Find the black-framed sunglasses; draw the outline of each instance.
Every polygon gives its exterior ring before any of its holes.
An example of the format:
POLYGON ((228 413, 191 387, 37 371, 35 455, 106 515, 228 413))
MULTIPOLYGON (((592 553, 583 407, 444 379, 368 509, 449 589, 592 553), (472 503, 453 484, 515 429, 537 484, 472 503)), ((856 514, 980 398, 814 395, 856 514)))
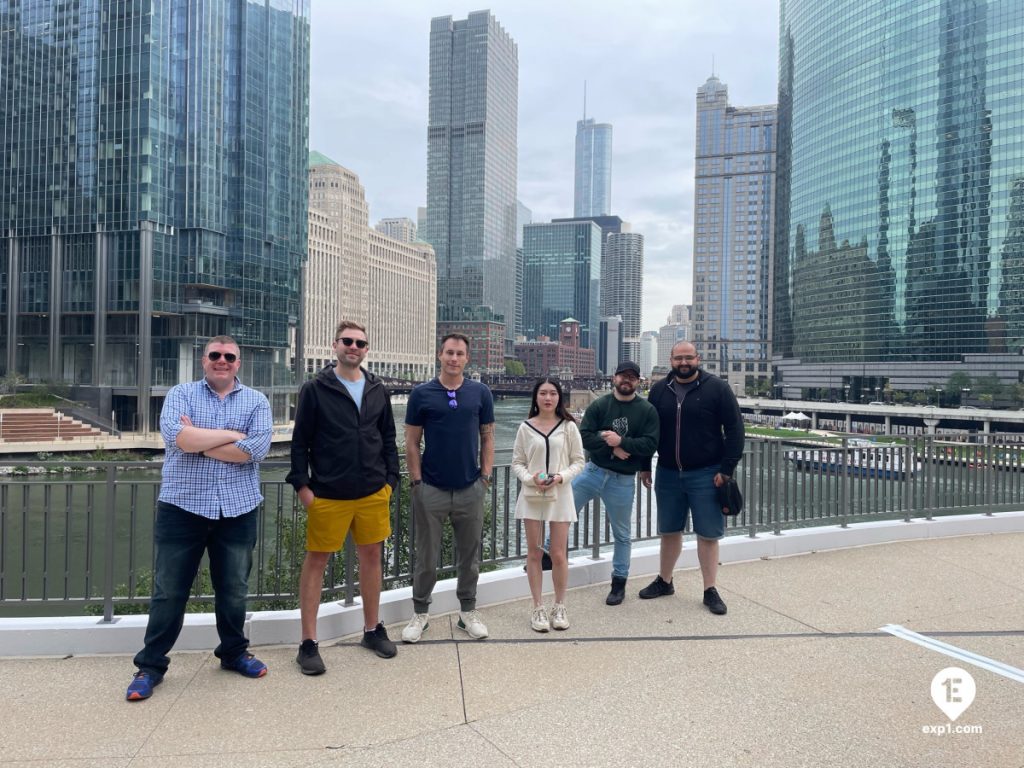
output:
POLYGON ((450 408, 454 409, 458 408, 457 395, 457 390, 447 390, 447 395, 449 399, 448 404, 450 408))
POLYGON ((351 337, 341 337, 335 340, 340 341, 344 346, 349 347, 354 345, 360 349, 365 349, 368 345, 368 341, 363 339, 355 339, 351 337))
POLYGON ((207 358, 213 362, 219 361, 223 357, 226 362, 233 363, 239 358, 236 354, 228 352, 229 353, 224 353, 217 351, 211 351, 207 353, 207 358))

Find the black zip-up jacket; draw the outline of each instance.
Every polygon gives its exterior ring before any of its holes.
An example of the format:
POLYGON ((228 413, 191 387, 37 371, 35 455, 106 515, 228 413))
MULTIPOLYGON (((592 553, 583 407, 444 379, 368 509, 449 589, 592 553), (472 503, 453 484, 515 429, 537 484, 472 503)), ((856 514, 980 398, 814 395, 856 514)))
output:
POLYGON ((363 498, 377 492, 387 483, 396 489, 399 481, 399 463, 394 420, 389 393, 379 378, 364 369, 365 384, 360 411, 345 387, 338 380, 330 364, 300 388, 291 447, 291 470, 286 479, 297 491, 308 485, 316 497, 339 500, 363 498))
POLYGON ((689 391, 680 409, 675 393, 667 386, 673 378, 672 373, 651 387, 648 398, 659 414, 660 434, 658 449, 659 466, 688 470, 720 465, 722 474, 732 476, 743 452, 745 434, 742 417, 736 398, 725 380, 700 369, 696 387, 689 391))

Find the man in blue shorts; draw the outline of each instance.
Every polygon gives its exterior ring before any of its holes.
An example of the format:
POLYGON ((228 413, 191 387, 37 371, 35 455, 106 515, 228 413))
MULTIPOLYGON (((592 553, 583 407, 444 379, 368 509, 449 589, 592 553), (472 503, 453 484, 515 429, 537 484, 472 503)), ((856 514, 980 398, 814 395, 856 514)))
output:
POLYGON ((402 640, 407 643, 417 643, 428 626, 431 595, 435 585, 444 521, 450 520, 454 531, 457 575, 457 594, 460 604, 458 627, 475 640, 487 637, 488 631, 476 608, 476 594, 479 571, 484 498, 489 488, 494 456, 494 412, 492 395, 487 386, 464 377, 463 372, 469 358, 469 340, 465 335, 453 333, 443 337, 439 356, 441 370, 438 377, 415 387, 409 397, 405 423, 407 469, 409 473, 414 530, 415 561, 413 579, 413 616, 403 631, 402 640), (425 438, 425 450, 421 456, 421 441, 425 438))
MULTIPOLYGON (((658 528, 660 536, 660 573, 651 584, 638 592, 641 598, 648 599, 674 594, 673 572, 682 547, 682 534, 691 510, 704 589, 703 603, 713 614, 724 615, 728 610, 716 588, 720 539, 725 533, 725 517, 717 500, 716 489, 729 480, 742 456, 744 441, 744 428, 738 403, 727 382, 700 369, 700 358, 693 343, 681 340, 673 346, 670 360, 671 374, 651 388, 648 400, 659 411, 660 433, 655 490, 658 509, 658 528)), ((640 476, 647 483, 650 479, 649 469, 640 476)))

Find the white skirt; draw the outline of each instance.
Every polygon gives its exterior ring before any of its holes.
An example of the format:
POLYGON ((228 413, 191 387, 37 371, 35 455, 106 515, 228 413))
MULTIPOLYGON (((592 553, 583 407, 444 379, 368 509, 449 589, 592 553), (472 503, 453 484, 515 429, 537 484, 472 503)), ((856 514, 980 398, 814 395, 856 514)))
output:
POLYGON ((539 520, 547 522, 575 522, 577 519, 571 483, 564 483, 556 487, 556 495, 554 500, 548 500, 534 496, 529 496, 521 490, 516 503, 515 514, 515 519, 522 519, 539 520))

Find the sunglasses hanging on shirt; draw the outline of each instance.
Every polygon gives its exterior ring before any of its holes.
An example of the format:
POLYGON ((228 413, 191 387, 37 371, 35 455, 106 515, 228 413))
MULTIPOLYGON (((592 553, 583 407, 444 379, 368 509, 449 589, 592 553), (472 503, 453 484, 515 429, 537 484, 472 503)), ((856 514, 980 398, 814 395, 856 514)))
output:
POLYGON ((446 390, 449 399, 448 404, 450 408, 454 409, 458 408, 457 395, 457 390, 446 390))

